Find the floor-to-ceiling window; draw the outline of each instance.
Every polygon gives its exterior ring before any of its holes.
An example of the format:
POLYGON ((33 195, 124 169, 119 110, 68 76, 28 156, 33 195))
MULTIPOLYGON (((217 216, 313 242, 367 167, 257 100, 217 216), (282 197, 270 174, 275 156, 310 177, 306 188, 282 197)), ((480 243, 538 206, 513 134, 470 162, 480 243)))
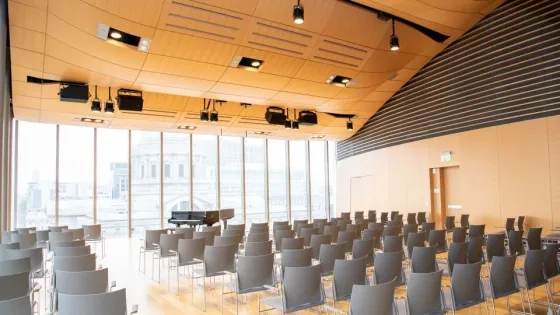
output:
POLYGON ((132 131, 131 136, 131 144, 132 148, 131 153, 131 190, 132 198, 131 200, 132 234, 136 236, 143 236, 146 229, 158 229, 161 227, 160 186, 160 148, 160 133, 147 131, 132 131))
POLYGON ((266 212, 267 212, 266 193, 266 140, 259 138, 245 138, 245 187, 246 191, 245 195, 246 217, 246 224, 249 225, 253 222, 263 222, 267 221, 266 212))
POLYGON ((282 140, 270 139, 268 142, 268 169, 269 191, 269 211, 270 221, 281 221, 288 220, 288 203, 287 180, 288 176, 287 161, 287 148, 286 150, 287 140, 282 140))
POLYGON ((193 134, 192 139, 192 152, 193 202, 193 210, 217 210, 218 206, 217 197, 217 192, 218 186, 217 175, 217 154, 217 136, 207 135, 193 134))
POLYGON ((18 181, 15 186, 16 196, 13 201, 15 210, 13 217, 15 227, 32 227, 45 228, 50 225, 54 225, 56 221, 55 213, 56 193, 56 129, 57 125, 35 123, 23 121, 17 121, 17 144, 17 166, 16 173, 13 179, 18 181))
POLYGON ((119 237, 128 236, 129 183, 128 174, 129 165, 128 154, 129 131, 116 129, 97 129, 97 193, 97 197, 96 201, 97 207, 97 223, 102 225, 105 237, 119 237))
POLYGON ((222 136, 220 139, 220 195, 220 205, 222 209, 234 208, 235 212, 235 217, 229 222, 236 223, 242 223, 244 218, 243 193, 243 138, 237 137, 222 136))
POLYGON ((327 196, 327 168, 326 161, 327 149, 325 141, 309 141, 310 168, 311 200, 312 218, 327 218, 328 205, 327 196))
POLYGON ((331 218, 336 217, 336 165, 337 161, 336 156, 336 141, 328 141, 328 152, 329 166, 328 164, 329 172, 329 192, 330 214, 331 218))
POLYGON ((163 210, 164 220, 163 225, 167 226, 167 221, 171 216, 171 211, 186 211, 191 210, 190 205, 190 134, 178 133, 163 133, 163 210))
POLYGON ((291 206, 292 221, 295 219, 305 219, 309 217, 308 210, 309 212, 308 197, 309 197, 308 190, 308 179, 307 156, 307 142, 302 140, 289 141, 290 150, 289 154, 290 162, 290 184, 291 206))
POLYGON ((58 204, 59 210, 59 225, 80 226, 83 224, 92 224, 94 208, 93 200, 94 156, 94 128, 75 126, 60 126, 59 145, 59 200, 58 204))

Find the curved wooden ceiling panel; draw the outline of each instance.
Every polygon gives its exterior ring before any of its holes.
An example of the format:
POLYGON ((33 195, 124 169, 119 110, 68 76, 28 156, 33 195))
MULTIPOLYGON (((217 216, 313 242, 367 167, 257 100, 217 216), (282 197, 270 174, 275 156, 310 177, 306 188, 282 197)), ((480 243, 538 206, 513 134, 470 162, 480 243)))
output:
POLYGON ((319 113, 319 125, 311 127, 303 126, 299 132, 286 132, 282 126, 268 125, 263 117, 268 106, 357 114, 354 124, 355 131, 372 115, 429 60, 502 1, 384 0, 354 0, 359 3, 389 13, 450 36, 444 44, 437 43, 411 27, 398 22, 396 28, 401 48, 399 52, 389 52, 388 42, 392 32, 390 22, 380 21, 374 13, 338 0, 304 0, 305 23, 297 25, 292 22, 292 9, 296 1, 256 0, 9 0, 9 11, 14 113, 18 119, 58 123, 76 124, 76 117, 99 115, 90 112, 87 104, 73 107, 58 100, 56 85, 40 86, 27 83, 27 75, 48 79, 81 82, 100 86, 101 96, 105 95, 107 87, 140 89, 144 91, 145 111, 141 113, 127 113, 117 110, 114 116, 102 115, 106 127, 160 130, 176 130, 178 125, 193 124, 198 126, 196 132, 209 132, 219 134, 250 134, 254 131, 268 130, 271 137, 304 138, 319 134, 328 139, 345 139, 354 133, 345 130, 346 120, 319 113), (149 53, 101 40, 95 36, 99 22, 152 41, 149 53), (212 98, 229 101, 220 108, 220 122, 214 126, 203 126, 198 119, 202 98, 212 98), (247 57, 264 61, 259 73, 229 67, 235 57, 247 57), (336 74, 354 79, 352 86, 342 88, 328 84, 327 80, 336 74), (247 108, 241 107, 240 101, 253 104, 247 108))

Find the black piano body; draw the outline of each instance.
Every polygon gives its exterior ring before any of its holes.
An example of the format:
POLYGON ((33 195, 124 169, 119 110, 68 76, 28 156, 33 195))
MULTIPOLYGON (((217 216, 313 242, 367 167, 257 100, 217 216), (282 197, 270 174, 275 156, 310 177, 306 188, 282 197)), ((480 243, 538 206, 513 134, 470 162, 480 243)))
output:
POLYGON ((201 225, 211 226, 221 220, 223 221, 224 229, 227 225, 227 220, 233 218, 234 214, 234 209, 224 209, 220 210, 192 211, 171 211, 171 218, 168 219, 168 223, 175 224, 178 228, 182 225, 187 225, 190 227, 195 227, 201 225))

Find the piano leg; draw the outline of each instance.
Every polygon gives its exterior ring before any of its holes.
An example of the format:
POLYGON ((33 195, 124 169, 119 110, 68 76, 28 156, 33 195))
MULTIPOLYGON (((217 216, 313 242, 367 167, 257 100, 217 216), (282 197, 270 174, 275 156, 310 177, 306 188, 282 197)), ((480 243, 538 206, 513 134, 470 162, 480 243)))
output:
POLYGON ((227 220, 226 219, 222 219, 223 224, 223 228, 224 230, 227 229, 227 220))

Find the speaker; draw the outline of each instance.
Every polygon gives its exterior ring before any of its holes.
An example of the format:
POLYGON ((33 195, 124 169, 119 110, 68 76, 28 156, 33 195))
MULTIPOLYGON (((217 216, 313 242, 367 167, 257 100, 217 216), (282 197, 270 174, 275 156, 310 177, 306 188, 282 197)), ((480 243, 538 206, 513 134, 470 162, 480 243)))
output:
POLYGON ((270 124, 278 125, 282 125, 283 126, 286 120, 286 116, 283 108, 275 107, 268 107, 265 116, 266 121, 270 124))
POLYGON ((117 99, 119 110, 124 111, 142 111, 143 107, 143 103, 142 92, 140 91, 124 89, 119 89, 117 99))
POLYGON ((87 103, 89 96, 89 92, 88 85, 68 85, 62 86, 61 84, 60 95, 60 101, 67 102, 83 103, 87 103))
POLYGON ((301 111, 299 114, 299 118, 298 120, 300 125, 316 125, 318 121, 316 113, 309 111, 301 111))

